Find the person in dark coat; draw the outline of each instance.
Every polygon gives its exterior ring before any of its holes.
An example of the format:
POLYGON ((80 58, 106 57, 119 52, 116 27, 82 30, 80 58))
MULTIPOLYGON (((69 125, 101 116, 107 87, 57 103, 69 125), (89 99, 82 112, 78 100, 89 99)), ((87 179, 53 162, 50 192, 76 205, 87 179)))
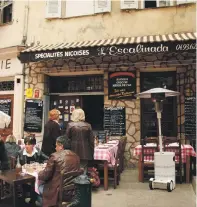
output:
MULTIPOLYGON (((61 136, 57 138, 56 143, 56 152, 51 155, 44 170, 39 172, 38 177, 39 181, 45 182, 39 186, 39 192, 42 198, 41 200, 39 196, 38 202, 42 203, 42 207, 46 207, 55 206, 57 205, 59 191, 61 171, 65 171, 63 172, 66 173, 73 171, 80 171, 80 160, 78 156, 73 152, 70 149, 70 140, 65 136, 61 136)), ((71 200, 74 192, 67 191, 64 195, 64 199, 67 201, 71 200)), ((70 180, 69 178, 67 182, 69 186, 70 184, 70 180)), ((64 184, 66 185, 66 180, 64 184)))
POLYGON ((43 163, 46 159, 47 161, 49 157, 43 153, 40 149, 34 146, 35 141, 33 137, 29 136, 24 139, 25 147, 24 149, 20 150, 18 154, 20 162, 21 165, 28 164, 30 164, 32 162, 36 162, 43 163))
POLYGON ((19 145, 16 144, 16 139, 14 135, 9 135, 6 139, 5 148, 7 152, 8 157, 11 156, 15 157, 16 159, 18 154, 18 153, 21 149, 19 145))
POLYGON ((56 138, 60 136, 61 134, 60 126, 58 122, 59 122, 59 116, 60 112, 56 109, 54 109, 49 112, 49 120, 45 125, 44 129, 44 133, 42 145, 42 152, 49 156, 53 153, 55 152, 56 144, 56 138))
POLYGON ((79 108, 76 108, 72 113, 72 114, 71 118, 72 122, 69 122, 67 126, 66 133, 67 137, 71 140, 71 150, 77 154, 80 158, 81 167, 84 168, 84 172, 86 173, 87 169, 87 164, 88 160, 93 160, 94 158, 94 137, 91 125, 89 123, 85 122, 85 114, 83 110, 79 108))
POLYGON ((9 162, 7 154, 5 147, 4 142, 1 138, 0 136, 0 170, 8 170, 9 168, 9 162))

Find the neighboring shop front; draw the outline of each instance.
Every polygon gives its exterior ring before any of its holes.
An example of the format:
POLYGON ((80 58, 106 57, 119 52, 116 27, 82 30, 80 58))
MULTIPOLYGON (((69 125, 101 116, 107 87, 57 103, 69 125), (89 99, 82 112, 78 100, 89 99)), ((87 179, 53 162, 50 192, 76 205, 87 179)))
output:
POLYGON ((18 54, 22 48, 18 47, 12 47, 10 48, 6 48, 0 49, 0 111, 1 111, 11 116, 11 123, 6 127, 1 126, 0 133, 0 134, 3 138, 7 138, 5 137, 10 134, 14 134, 18 140, 20 138, 23 136, 23 106, 24 100, 23 102, 24 94, 24 87, 23 70, 23 66, 17 57, 18 54))
POLYGON ((162 128, 163 135, 169 136, 192 137, 194 133, 194 123, 190 124, 185 127, 185 96, 190 97, 187 99, 195 99, 196 89, 196 33, 177 34, 156 36, 151 36, 90 41, 75 43, 55 45, 47 49, 47 46, 35 46, 24 51, 20 55, 20 59, 26 65, 25 74, 25 90, 30 89, 34 91, 33 100, 39 99, 43 101, 44 107, 43 106, 44 114, 42 125, 47 119, 47 112, 52 108, 58 108, 61 112, 62 127, 65 128, 73 109, 77 107, 82 107, 86 113, 87 121, 91 123, 95 131, 107 129, 113 135, 118 137, 122 135, 127 135, 127 143, 125 151, 125 157, 128 168, 133 166, 137 163, 137 158, 133 156, 133 149, 140 144, 140 139, 146 136, 157 136, 157 123, 156 116, 153 105, 150 100, 140 100, 135 98, 135 94, 148 89, 158 87, 163 87, 168 89, 180 91, 181 95, 176 98, 170 98, 165 101, 163 109, 162 128), (35 91, 39 91, 39 96, 35 96, 35 91), (107 117, 111 117, 110 122, 107 117))

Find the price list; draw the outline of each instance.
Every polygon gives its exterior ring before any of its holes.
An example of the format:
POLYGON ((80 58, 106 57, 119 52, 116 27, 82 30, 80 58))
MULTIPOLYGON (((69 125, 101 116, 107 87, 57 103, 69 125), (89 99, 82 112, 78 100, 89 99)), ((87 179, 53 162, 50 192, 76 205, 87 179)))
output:
POLYGON ((125 114, 125 108, 123 107, 106 107, 104 110, 104 130, 107 130, 111 136, 124 136, 126 132, 125 114))

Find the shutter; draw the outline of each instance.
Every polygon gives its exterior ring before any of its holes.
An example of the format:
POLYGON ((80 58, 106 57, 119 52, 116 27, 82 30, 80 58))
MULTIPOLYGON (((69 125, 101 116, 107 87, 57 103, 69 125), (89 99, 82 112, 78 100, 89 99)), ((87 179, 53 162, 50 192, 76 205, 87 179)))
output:
POLYGON ((98 13, 111 12, 111 0, 95 0, 95 13, 98 13))
POLYGON ((66 0, 66 17, 75 17, 80 16, 93 15, 94 13, 94 0, 66 0))
POLYGON ((163 7, 172 6, 173 4, 173 0, 157 0, 157 7, 163 7))
POLYGON ((138 9, 138 0, 122 0, 120 1, 121 7, 121 9, 138 9))
POLYGON ((46 18, 60 18, 61 16, 61 2, 62 4, 61 0, 47 0, 46 3, 46 18))

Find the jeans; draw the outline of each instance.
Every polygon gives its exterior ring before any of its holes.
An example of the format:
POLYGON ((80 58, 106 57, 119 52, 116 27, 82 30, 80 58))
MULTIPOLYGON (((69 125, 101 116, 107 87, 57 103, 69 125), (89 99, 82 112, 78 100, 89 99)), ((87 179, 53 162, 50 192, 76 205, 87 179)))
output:
POLYGON ((39 193, 38 198, 37 196, 37 200, 42 206, 42 197, 44 188, 44 184, 40 184, 42 185, 39 185, 38 189, 39 193))

